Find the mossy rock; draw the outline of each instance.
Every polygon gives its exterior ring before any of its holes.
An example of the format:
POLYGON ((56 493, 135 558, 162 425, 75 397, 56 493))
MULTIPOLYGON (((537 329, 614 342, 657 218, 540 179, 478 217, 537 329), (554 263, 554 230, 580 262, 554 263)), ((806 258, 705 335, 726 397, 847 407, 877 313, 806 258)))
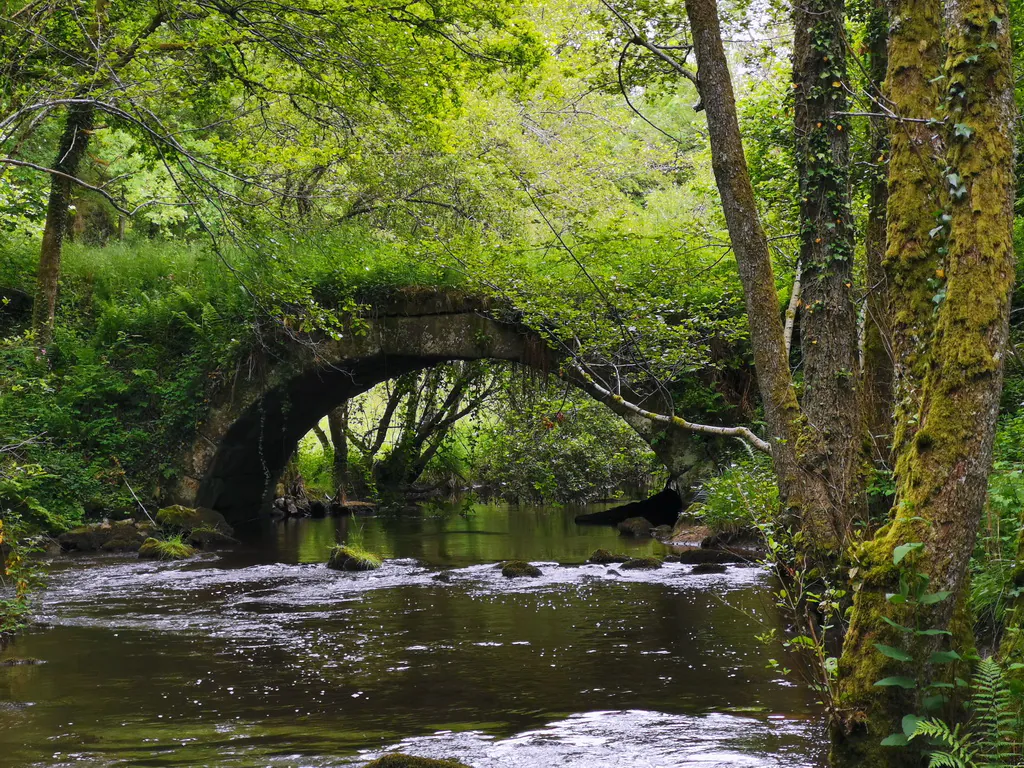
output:
POLYGON ((326 566, 334 570, 354 571, 367 571, 379 569, 382 564, 381 559, 370 553, 355 547, 342 545, 332 549, 326 566))
POLYGON ((653 557, 634 558, 627 561, 619 567, 623 570, 648 570, 657 569, 662 567, 662 561, 657 558, 653 557))
POLYGON ((196 554, 196 550, 191 546, 181 541, 167 541, 151 538, 146 539, 139 549, 139 557, 145 559, 174 560, 186 559, 196 554))
POLYGON ((202 507, 194 509, 180 505, 173 505, 161 509, 157 512, 155 518, 158 524, 168 529, 185 534, 188 534, 197 529, 212 529, 227 535, 233 534, 233 530, 222 515, 214 510, 202 507))
POLYGON ((220 547, 231 546, 238 544, 238 540, 214 528, 205 527, 201 527, 192 530, 188 537, 188 543, 199 549, 208 550, 215 549, 220 547))
POLYGON ((525 561, 517 560, 514 560, 503 563, 501 571, 503 576, 509 578, 532 577, 540 577, 542 573, 540 569, 525 561))
POLYGON ((605 549, 599 548, 592 553, 586 563, 593 564, 597 564, 601 565, 627 562, 631 557, 624 555, 611 553, 605 549))
POLYGON ((622 521, 616 527, 620 534, 628 536, 639 537, 643 537, 650 536, 654 527, 650 521, 643 517, 633 517, 622 521))
POLYGON ((151 526, 144 524, 137 525, 134 521, 107 522, 78 527, 59 536, 57 541, 63 551, 93 552, 98 551, 136 551, 150 533, 151 526))
POLYGON ((384 756, 367 764, 364 768, 471 768, 468 766, 455 760, 442 760, 418 757, 408 755, 400 753, 393 753, 384 756))

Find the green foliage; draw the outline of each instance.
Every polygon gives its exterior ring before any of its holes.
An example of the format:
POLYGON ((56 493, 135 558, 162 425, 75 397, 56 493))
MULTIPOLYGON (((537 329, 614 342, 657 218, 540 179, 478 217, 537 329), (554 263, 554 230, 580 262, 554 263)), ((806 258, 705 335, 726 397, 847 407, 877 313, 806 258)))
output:
POLYGON ((18 514, 4 505, 4 500, 0 497, 0 646, 13 633, 23 628, 31 610, 33 596, 43 583, 42 570, 33 557, 38 548, 29 536, 30 530, 18 514))
POLYGON ((704 500, 690 508, 689 512, 696 515, 702 522, 716 532, 738 533, 743 531, 752 532, 764 525, 771 525, 777 517, 779 509, 778 488, 769 459, 759 455, 738 460, 720 474, 705 481, 702 491, 704 500))
POLYGON ((147 538, 142 544, 139 550, 139 558, 166 560, 180 560, 189 558, 196 554, 196 550, 184 540, 182 535, 176 535, 165 539, 147 538))
POLYGON ((978 661, 971 683, 971 696, 968 706, 973 714, 969 725, 955 724, 952 728, 943 720, 936 718, 915 720, 909 739, 922 738, 929 742, 929 768, 1015 768, 1021 765, 1024 757, 1024 723, 1021 719, 1019 702, 1014 700, 1006 682, 1004 669, 993 658, 978 661))

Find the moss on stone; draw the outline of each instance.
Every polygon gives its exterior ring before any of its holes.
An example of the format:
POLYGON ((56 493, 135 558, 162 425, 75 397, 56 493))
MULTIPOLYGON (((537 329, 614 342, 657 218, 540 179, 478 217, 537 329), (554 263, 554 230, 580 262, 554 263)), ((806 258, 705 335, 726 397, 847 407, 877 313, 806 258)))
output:
POLYGON ((146 559, 173 560, 187 559, 197 552, 193 547, 179 539, 161 540, 150 537, 145 540, 139 549, 139 557, 146 559))
POLYGON ((542 573, 540 569, 527 562, 519 560, 506 561, 502 566, 502 575, 508 578, 531 577, 540 577, 542 573))
POLYGON ((613 554, 603 548, 599 548, 592 553, 586 563, 605 565, 603 564, 623 563, 629 560, 629 556, 618 554, 613 554))
POLYGON ((393 753, 384 756, 367 764, 364 768, 471 768, 465 764, 452 760, 442 760, 412 756, 401 753, 393 753))
POLYGON ((202 507, 194 509, 180 505, 173 505, 161 509, 157 512, 155 518, 158 524, 169 530, 186 534, 198 529, 213 529, 225 534, 229 535, 233 532, 231 527, 220 513, 214 510, 202 507))
POLYGON ((332 548, 326 567, 336 570, 351 571, 369 571, 379 569, 383 561, 375 555, 359 547, 352 545, 340 545, 332 548))
POLYGON ((656 557, 650 556, 649 557, 635 558, 628 560, 619 567, 624 570, 648 570, 662 568, 662 561, 656 557))
POLYGON ((640 537, 645 537, 650 536, 654 527, 650 521, 643 517, 631 517, 617 524, 617 529, 621 535, 640 537))

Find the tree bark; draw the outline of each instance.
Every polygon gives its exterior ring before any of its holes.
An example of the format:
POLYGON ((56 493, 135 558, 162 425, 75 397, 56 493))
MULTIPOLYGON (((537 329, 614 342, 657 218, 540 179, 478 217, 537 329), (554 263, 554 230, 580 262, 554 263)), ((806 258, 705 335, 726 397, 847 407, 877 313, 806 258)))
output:
POLYGON ((870 91, 877 115, 869 121, 869 147, 868 206, 865 239, 866 282, 867 296, 864 307, 864 350, 862 370, 865 414, 873 461, 878 468, 889 469, 892 465, 893 368, 890 295, 884 265, 887 244, 886 233, 886 211, 888 200, 887 158, 889 150, 889 120, 880 112, 884 103, 881 98, 886 75, 889 16, 886 0, 875 0, 867 21, 870 91))
MULTIPOLYGON (((923 545, 911 567, 928 577, 928 592, 950 592, 950 597, 925 610, 921 621, 929 628, 959 631, 953 616, 965 597, 966 575, 984 505, 998 413, 1014 268, 1012 241, 1014 108, 1008 10, 1004 0, 950 0, 945 9, 949 43, 946 70, 948 86, 947 176, 951 190, 943 285, 938 285, 938 315, 932 344, 917 343, 921 378, 917 430, 898 447, 896 516, 891 526, 861 553, 863 581, 855 595, 851 623, 840 663, 840 704, 847 716, 834 733, 833 762, 836 766, 906 766, 910 751, 881 748, 877 742, 899 728, 900 717, 908 713, 906 695, 872 685, 878 678, 907 673, 906 666, 877 652, 874 643, 905 647, 914 657, 919 678, 942 679, 949 672, 924 661, 936 642, 933 638, 902 634, 881 621, 883 617, 902 619, 886 598, 901 577, 891 558, 894 547, 912 542, 923 545)), ((890 220, 890 233, 914 230, 913 220, 890 220)), ((903 211, 912 218, 918 211, 903 211)))
POLYGON ((846 89, 848 82, 844 20, 844 0, 804 0, 793 5, 794 43, 793 63, 796 151, 800 182, 800 261, 803 268, 801 342, 805 391, 800 405, 809 427, 819 437, 834 515, 843 537, 852 520, 864 512, 864 461, 862 437, 865 429, 859 388, 858 321, 852 296, 854 257, 854 230, 850 212, 849 141, 846 89))
MULTIPOLYGON (((37 283, 32 322, 38 344, 42 346, 48 343, 52 335, 58 293, 63 242, 68 228, 69 210, 72 195, 73 181, 65 176, 52 175, 37 276, 37 283)), ((91 104, 74 104, 69 107, 59 148, 53 166, 54 170, 73 178, 77 173, 79 164, 85 153, 94 120, 94 110, 91 104)))
POLYGON ((333 446, 333 476, 336 492, 335 499, 343 504, 347 502, 348 476, 348 438, 347 434, 348 422, 348 400, 328 413, 328 425, 333 446))
POLYGON ((716 0, 686 0, 697 63, 700 96, 707 115, 713 167, 745 297, 752 348, 781 498, 787 511, 799 520, 811 547, 821 551, 834 551, 840 544, 845 528, 842 510, 833 507, 825 470, 826 455, 819 437, 810 430, 796 398, 785 345, 781 312, 768 244, 758 212, 740 136, 733 88, 721 36, 716 0))

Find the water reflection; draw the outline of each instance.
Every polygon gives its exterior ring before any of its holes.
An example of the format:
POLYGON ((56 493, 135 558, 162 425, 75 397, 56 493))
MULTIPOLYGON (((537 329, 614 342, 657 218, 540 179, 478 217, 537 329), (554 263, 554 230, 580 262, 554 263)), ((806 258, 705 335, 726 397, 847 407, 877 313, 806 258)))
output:
POLYGON ((277 526, 235 552, 180 564, 156 564, 115 556, 59 563, 40 616, 53 626, 36 628, 3 655, 40 658, 46 664, 0 668, 0 766, 117 765, 348 765, 397 744, 418 754, 456 757, 478 768, 520 765, 611 766, 766 765, 813 766, 821 760, 818 720, 804 693, 765 671, 766 653, 752 636, 774 622, 763 574, 748 567, 700 577, 681 564, 646 573, 582 564, 595 547, 656 553, 658 543, 622 541, 610 528, 580 528, 571 522, 575 510, 508 510, 491 507, 470 517, 297 521, 277 526), (320 566, 333 543, 350 534, 357 524, 365 546, 392 559, 381 571, 365 574, 337 573, 320 566), (545 575, 536 580, 505 580, 492 563, 512 556, 540 563, 545 575))

